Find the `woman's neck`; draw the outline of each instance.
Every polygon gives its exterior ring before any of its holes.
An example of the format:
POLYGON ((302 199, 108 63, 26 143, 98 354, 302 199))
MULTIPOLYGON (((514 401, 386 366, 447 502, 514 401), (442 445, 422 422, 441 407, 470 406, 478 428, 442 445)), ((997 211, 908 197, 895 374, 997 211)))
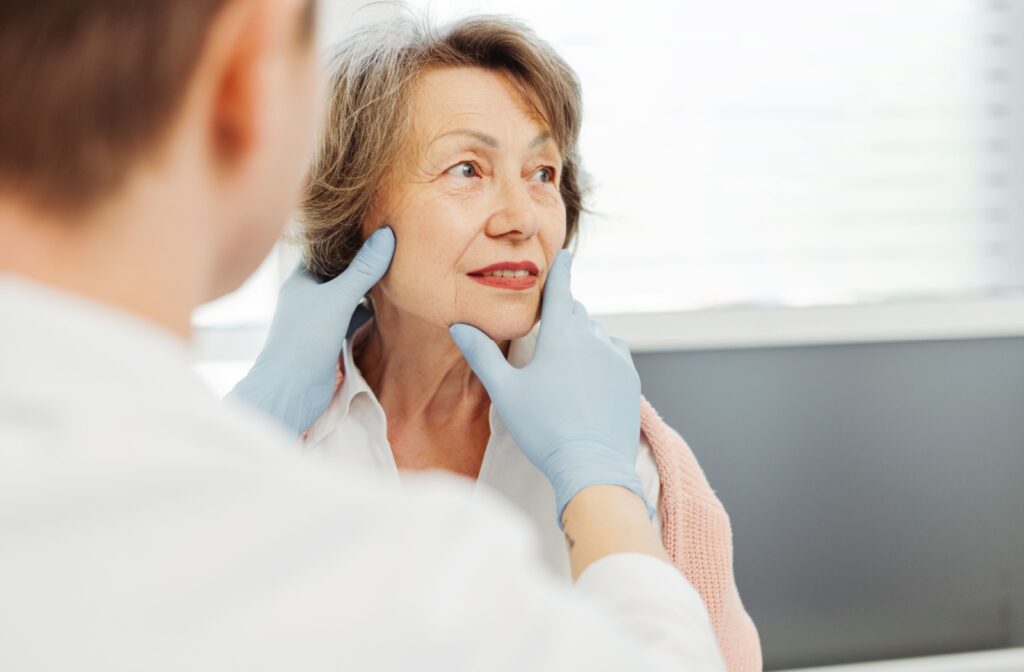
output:
MULTIPOLYGON (((486 423, 490 402, 485 389, 454 343, 447 329, 399 312, 387 304, 378 307, 374 319, 357 334, 354 341, 354 360, 384 409, 390 426, 407 424, 453 432, 465 429, 466 423, 481 420, 486 423)), ((509 343, 503 343, 502 349, 507 355, 509 343)))
MULTIPOLYGON (((396 466, 401 470, 440 469, 476 479, 479 473, 490 434, 489 413, 490 401, 485 390, 452 340, 448 330, 378 304, 375 318, 355 335, 353 353, 356 363, 384 410, 387 421, 387 433, 396 466)), ((507 342, 503 347, 507 354, 507 342)))

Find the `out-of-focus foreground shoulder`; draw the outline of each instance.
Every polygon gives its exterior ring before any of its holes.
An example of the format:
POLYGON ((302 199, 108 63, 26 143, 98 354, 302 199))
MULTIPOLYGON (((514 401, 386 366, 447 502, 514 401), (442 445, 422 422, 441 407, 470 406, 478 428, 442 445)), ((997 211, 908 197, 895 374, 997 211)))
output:
MULTIPOLYGON (((191 435, 219 436, 203 418, 182 416, 181 425, 156 436, 149 423, 127 419, 118 428, 74 426, 67 432, 79 442, 74 451, 55 444, 61 435, 50 430, 36 446, 30 434, 22 435, 29 460, 13 460, 0 478, 0 663, 7 669, 371 669, 522 670, 712 669, 663 634, 702 641, 703 627, 695 627, 689 587, 676 572, 661 572, 656 560, 628 556, 608 558, 592 566, 575 591, 547 573, 540 560, 532 528, 512 508, 452 477, 436 475, 415 479, 399 492, 368 479, 336 477, 270 442, 266 445, 197 445, 191 435)), ((226 427, 236 440, 260 442, 263 433, 226 427)))

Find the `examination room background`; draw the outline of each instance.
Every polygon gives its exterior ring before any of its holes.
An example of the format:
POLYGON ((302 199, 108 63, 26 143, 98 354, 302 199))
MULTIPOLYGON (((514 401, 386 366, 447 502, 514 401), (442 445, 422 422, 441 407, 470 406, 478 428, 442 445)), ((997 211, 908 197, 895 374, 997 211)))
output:
MULTIPOLYGON (((1024 0, 650 0, 638 3, 605 0, 414 0, 438 19, 473 11, 509 13, 523 18, 558 49, 580 74, 586 99, 582 154, 595 179, 593 214, 584 219, 573 290, 613 332, 631 341, 646 396, 689 443, 732 519, 739 592, 758 627, 768 670, 1024 647, 1024 68, 1024 0)), ((222 393, 243 374, 262 343, 279 281, 294 265, 295 253, 282 247, 240 294, 197 311, 198 370, 222 393)), ((335 0, 323 5, 327 41, 354 25, 397 11, 394 4, 335 0)))
POLYGON ((731 516, 735 538, 735 571, 740 592, 761 633, 766 670, 1024 645, 1024 338, 991 339, 637 354, 635 358, 645 393, 666 419, 686 437, 731 516))

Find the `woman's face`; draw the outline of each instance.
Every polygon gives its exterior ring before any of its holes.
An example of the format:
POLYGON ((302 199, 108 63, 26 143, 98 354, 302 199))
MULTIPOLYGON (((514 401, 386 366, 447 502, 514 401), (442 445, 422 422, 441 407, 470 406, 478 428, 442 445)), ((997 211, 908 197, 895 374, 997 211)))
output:
POLYGON ((412 131, 405 154, 375 209, 365 233, 389 223, 398 239, 395 257, 387 275, 374 291, 373 301, 390 303, 399 313, 445 328, 458 321, 478 327, 497 342, 522 337, 535 325, 544 284, 550 264, 566 238, 566 210, 558 188, 563 160, 544 123, 503 74, 477 68, 464 67, 430 70, 419 78, 413 93, 412 131))

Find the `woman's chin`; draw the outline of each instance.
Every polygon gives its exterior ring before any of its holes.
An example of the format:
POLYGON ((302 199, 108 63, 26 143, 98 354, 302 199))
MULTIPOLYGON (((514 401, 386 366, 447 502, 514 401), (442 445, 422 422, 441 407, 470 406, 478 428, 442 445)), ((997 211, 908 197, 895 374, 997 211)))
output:
POLYGON ((536 320, 530 316, 513 320, 511 315, 500 318, 492 315, 489 319, 464 319, 464 323, 470 324, 481 330, 493 340, 500 343, 525 337, 534 327, 536 320))

